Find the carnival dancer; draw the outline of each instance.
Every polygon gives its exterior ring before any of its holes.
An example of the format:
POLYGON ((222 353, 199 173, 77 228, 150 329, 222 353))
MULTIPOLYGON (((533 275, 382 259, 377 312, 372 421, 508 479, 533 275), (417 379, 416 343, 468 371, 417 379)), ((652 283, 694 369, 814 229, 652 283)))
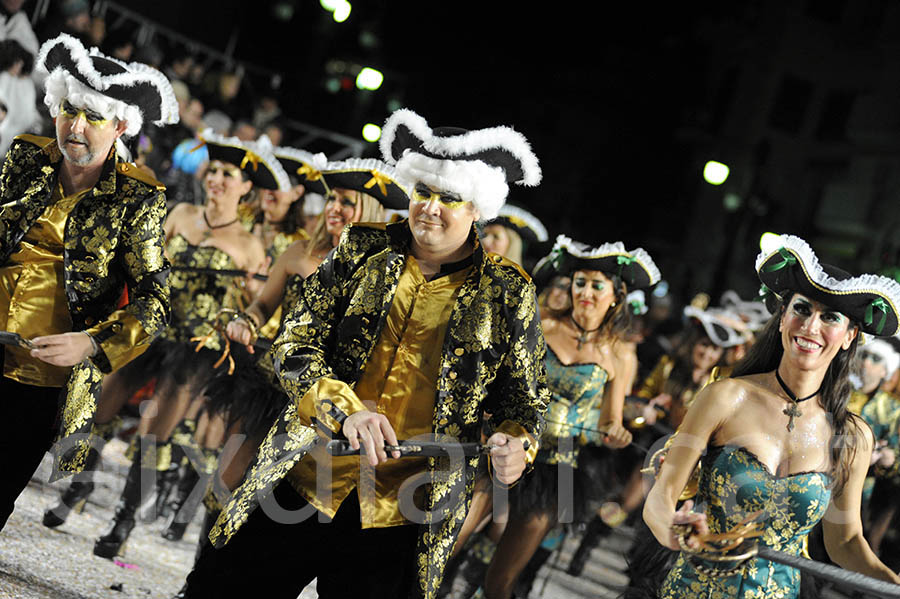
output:
POLYGON ((822 519, 825 543, 831 560, 845 568, 898 584, 900 578, 878 560, 863 537, 860 510, 861 493, 874 442, 870 430, 846 408, 850 390, 848 375, 860 333, 888 336, 897 332, 900 284, 876 275, 855 276, 820 262, 809 245, 795 236, 783 235, 778 251, 760 253, 755 264, 760 278, 779 302, 774 315, 732 377, 709 384, 695 399, 673 439, 645 504, 643 518, 660 544, 679 553, 676 563, 663 582, 658 597, 684 598, 717 595, 742 598, 775 597, 793 599, 800 591, 799 571, 758 557, 740 567, 728 568, 721 555, 699 552, 707 533, 724 533, 750 518, 762 528, 758 543, 794 555, 800 554, 808 532, 822 519), (706 513, 692 511, 693 501, 674 509, 699 459, 701 463, 697 502, 706 513))
MULTIPOLYGON (((730 369, 727 361, 728 351, 745 343, 748 338, 738 330, 744 326, 739 317, 719 308, 700 308, 691 304, 684 308, 686 327, 681 341, 673 354, 663 356, 645 380, 637 388, 635 395, 626 400, 626 425, 636 437, 636 444, 642 447, 650 447, 661 437, 671 433, 677 428, 697 393, 712 380, 726 376, 730 369)), ((568 573, 575 576, 580 574, 592 550, 603 536, 638 512, 644 500, 643 479, 641 469, 645 456, 643 452, 630 447, 618 455, 616 472, 624 472, 625 484, 618 499, 605 502, 587 527, 567 569, 568 573)))
POLYGON ((51 481, 87 468, 97 459, 90 435, 102 377, 140 355, 164 327, 168 317, 167 263, 163 250, 164 188, 130 163, 121 138, 137 135, 145 121, 163 125, 178 122, 177 104, 170 83, 161 73, 141 63, 126 64, 85 49, 77 39, 64 34, 43 44, 37 59, 37 68, 47 73, 44 101, 55 120, 56 139, 24 135, 13 141, 0 176, 0 321, 4 332, 2 394, 11 400, 4 403, 3 415, 11 425, 3 436, 0 450, 6 458, 0 502, 0 526, 6 523, 17 497, 52 444, 55 458, 51 481), (127 286, 128 302, 123 307, 121 299, 127 286))
MULTIPOLYGON (((138 361, 110 376, 116 390, 139 388, 155 375, 156 384, 149 409, 144 409, 130 449, 132 461, 110 530, 98 539, 93 549, 96 555, 109 558, 120 552, 135 524, 135 510, 153 495, 156 485, 145 483, 156 479, 155 471, 168 472, 171 467, 171 436, 191 401, 217 372, 228 371, 216 368, 225 347, 221 336, 209 324, 223 306, 229 305, 231 293, 236 293, 235 279, 243 281, 242 273, 255 274, 264 267, 265 257, 261 242, 240 224, 237 209, 240 201, 255 185, 286 189, 289 181, 276 159, 264 148, 233 138, 224 138, 208 130, 200 136, 209 153, 210 161, 204 180, 207 201, 204 206, 178 204, 170 213, 165 222, 168 255, 174 267, 169 282, 172 299, 172 319, 164 333, 138 361)), ((130 394, 119 393, 108 400, 120 407, 130 394)))
MULTIPOLYGON (((200 477, 210 480, 219 466, 219 453, 227 435, 227 424, 221 410, 210 410, 208 392, 194 398, 172 435, 174 447, 182 446, 199 458, 195 464, 186 456, 173 466, 179 469, 177 479, 168 490, 162 483, 156 505, 159 516, 170 519, 162 535, 166 539, 176 541, 181 539, 204 494, 197 486, 204 487, 200 477)), ((251 230, 263 243, 270 266, 267 281, 280 277, 283 271, 277 260, 293 243, 308 240, 309 236, 303 227, 303 198, 307 189, 314 193, 326 193, 326 188, 321 170, 328 161, 324 154, 314 155, 303 150, 287 147, 273 147, 266 137, 261 137, 260 145, 269 148, 285 172, 290 183, 289 190, 267 189, 262 186, 255 186, 254 191, 261 195, 259 222, 252 225, 251 230)), ((277 305, 271 317, 258 327, 258 335, 266 342, 271 343, 281 323, 281 309, 277 305)), ((245 372, 253 369, 253 360, 244 360, 236 375, 227 379, 233 382, 245 372)), ((231 313, 236 314, 255 299, 245 295, 231 313)), ((228 388, 231 383, 225 383, 222 388, 228 388)))
POLYGON ((525 258, 528 248, 536 243, 544 242, 549 239, 547 230, 539 219, 523 208, 506 203, 501 209, 498 217, 486 222, 482 228, 482 243, 486 251, 501 255, 521 265, 530 271, 533 264, 526 264, 525 258))
MULTIPOLYGON (((275 376, 272 352, 265 352, 257 363, 240 368, 230 377, 219 377, 208 386, 205 393, 208 413, 226 420, 225 433, 219 444, 239 434, 245 437, 232 455, 223 456, 220 481, 229 493, 237 487, 265 435, 289 400, 275 376)), ((378 159, 359 159, 323 164, 310 155, 304 171, 317 182, 332 190, 325 210, 326 228, 337 239, 346 224, 361 222, 375 223, 384 221, 384 209, 409 205, 409 199, 393 168, 378 159), (370 181, 382 181, 385 186, 368 185, 370 181)), ((255 352, 254 345, 260 339, 271 342, 272 335, 267 336, 265 332, 272 320, 276 320, 275 332, 279 331, 282 318, 298 303, 302 281, 311 274, 322 260, 308 254, 306 241, 296 243, 281 255, 270 270, 267 282, 255 300, 244 312, 234 312, 234 320, 228 323, 226 333, 230 339, 247 346, 249 352, 255 352)), ((180 538, 192 515, 188 512, 175 517, 164 535, 171 539, 180 538)), ((177 496, 178 508, 196 488, 191 484, 183 484, 177 496)), ((206 502, 217 513, 219 508, 217 499, 210 497, 206 502)))
POLYGON ((524 137, 507 126, 481 130, 431 129, 423 118, 409 110, 399 110, 386 121, 381 140, 382 154, 411 192, 408 222, 346 227, 337 248, 303 284, 298 305, 288 316, 274 347, 278 376, 291 400, 265 439, 245 480, 226 505, 209 538, 221 549, 201 556, 188 578, 187 597, 251 594, 263 577, 271 596, 293 597, 316 576, 319 597, 434 597, 455 536, 464 518, 474 483, 477 458, 399 458, 398 439, 479 442, 484 411, 492 413, 490 447, 494 475, 501 484, 515 483, 536 451, 548 394, 542 362, 544 348, 532 284, 520 267, 499 256, 485 256, 474 226, 479 217, 493 218, 505 200, 510 182, 535 185, 541 180, 538 162, 524 137), (364 447, 365 457, 329 457, 317 437, 345 436, 352 448, 364 447), (307 517, 294 526, 280 525, 274 502, 283 510, 302 509, 307 517), (300 560, 284 547, 315 547, 300 560))
POLYGON ((879 379, 878 389, 865 404, 860 414, 873 430, 875 442, 870 473, 864 492, 864 509, 867 537, 874 553, 880 554, 883 541, 897 512, 897 498, 900 491, 900 472, 897 457, 900 446, 900 431, 897 426, 900 421, 900 398, 893 389, 884 388, 892 381, 900 368, 900 340, 896 337, 868 341, 860 350, 865 371, 870 371, 862 377, 879 379))

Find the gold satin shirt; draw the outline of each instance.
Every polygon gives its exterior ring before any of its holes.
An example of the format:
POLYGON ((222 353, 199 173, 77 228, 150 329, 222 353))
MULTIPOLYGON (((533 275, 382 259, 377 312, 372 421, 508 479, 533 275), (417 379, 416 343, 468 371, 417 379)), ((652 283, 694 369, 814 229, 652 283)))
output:
MULTIPOLYGON (((0 269, 0 329, 17 333, 26 339, 47 335, 71 332, 72 324, 65 292, 63 254, 64 229, 69 213, 89 189, 64 197, 61 186, 57 184, 50 204, 22 239, 16 252, 10 255, 8 265, 0 269)), ((5 345, 3 375, 24 384, 46 387, 64 387, 72 368, 52 365, 30 356, 30 350, 5 345)))
MULTIPOLYGON (((461 268, 426 281, 413 257, 408 256, 382 333, 354 390, 357 397, 371 409, 387 416, 399 441, 432 432, 435 395, 446 328, 458 293, 471 269, 471 261, 465 262, 461 268)), ((287 475, 291 485, 317 510, 333 518, 344 499, 358 486, 362 528, 381 528, 411 523, 401 514, 398 493, 404 481, 421 485, 421 481, 412 478, 425 472, 426 458, 390 459, 372 469, 366 461, 362 474, 366 483, 360 486, 360 458, 356 456, 330 457, 322 445, 318 445, 287 475), (317 489, 317 463, 331 473, 330 498, 327 490, 317 489)))

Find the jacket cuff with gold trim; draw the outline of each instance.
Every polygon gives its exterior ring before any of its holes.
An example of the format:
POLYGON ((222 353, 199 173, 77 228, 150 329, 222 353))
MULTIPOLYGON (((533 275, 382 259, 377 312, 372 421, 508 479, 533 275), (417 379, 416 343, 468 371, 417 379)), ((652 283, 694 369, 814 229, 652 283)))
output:
POLYGON ((118 369, 143 353, 149 345, 149 336, 138 319, 124 310, 117 310, 110 315, 109 319, 84 331, 92 336, 99 346, 99 351, 91 359, 103 373, 108 373, 118 369))
POLYGON ((318 429, 320 433, 326 436, 334 437, 340 434, 344 420, 351 414, 367 409, 350 386, 342 381, 323 377, 317 380, 302 397, 299 402, 299 412, 303 420, 308 420, 311 425, 314 419, 318 422, 318 429))
POLYGON ((510 420, 506 420, 498 426, 494 432, 500 432, 520 440, 525 448, 526 458, 526 462, 528 466, 532 465, 538 452, 539 444, 529 432, 522 425, 510 420))

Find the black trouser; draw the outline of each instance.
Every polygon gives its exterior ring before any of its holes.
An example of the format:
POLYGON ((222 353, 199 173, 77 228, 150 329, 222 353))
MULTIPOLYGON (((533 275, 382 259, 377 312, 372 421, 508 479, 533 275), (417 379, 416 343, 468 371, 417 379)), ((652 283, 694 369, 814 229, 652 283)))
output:
MULTIPOLYGON (((401 599, 408 596, 416 575, 415 554, 419 527, 411 525, 371 529, 361 529, 358 496, 353 492, 341 505, 332 522, 320 522, 318 512, 296 524, 277 523, 269 517, 261 506, 257 508, 229 542, 221 549, 204 548, 187 580, 186 598, 216 598, 264 596, 273 599, 295 599, 306 585, 316 578, 319 599, 401 599)), ((283 510, 310 509, 307 502, 285 481, 274 490, 274 498, 283 510)))
POLYGON ((41 387, 23 384, 0 375, 0 421, 5 429, 0 437, 0 457, 3 467, 0 477, 0 529, 2 529, 14 509, 16 499, 25 488, 46 453, 51 447, 56 433, 61 389, 53 387, 41 387))

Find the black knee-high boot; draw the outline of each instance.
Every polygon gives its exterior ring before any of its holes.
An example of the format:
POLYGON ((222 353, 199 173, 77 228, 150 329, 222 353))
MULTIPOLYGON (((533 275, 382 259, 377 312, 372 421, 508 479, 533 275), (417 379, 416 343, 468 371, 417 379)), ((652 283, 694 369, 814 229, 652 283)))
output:
POLYGON ((181 539, 197 508, 202 501, 203 493, 195 491, 201 480, 201 476, 192 464, 186 464, 179 480, 174 496, 167 506, 170 518, 167 528, 163 531, 162 535, 166 540, 176 541, 181 539))
POLYGON ((597 516, 590 521, 578 547, 574 553, 567 568, 567 573, 572 576, 580 576, 586 563, 590 556, 591 552, 599 543, 602 537, 606 536, 611 530, 609 526, 605 524, 601 518, 597 516))
MULTIPOLYGON (((93 554, 110 559, 121 552, 135 524, 136 511, 152 494, 155 490, 156 482, 156 455, 147 455, 147 449, 141 446, 140 439, 136 437, 139 450, 134 452, 132 463, 126 478, 126 482, 118 503, 111 529, 95 542, 93 554)), ((156 449, 155 445, 150 447, 151 451, 156 449)))

